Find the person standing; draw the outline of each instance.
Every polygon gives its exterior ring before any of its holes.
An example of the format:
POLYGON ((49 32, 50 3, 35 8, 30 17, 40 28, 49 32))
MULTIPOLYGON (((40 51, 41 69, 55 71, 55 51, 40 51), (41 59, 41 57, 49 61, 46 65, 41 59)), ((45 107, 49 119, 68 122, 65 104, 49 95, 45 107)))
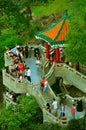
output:
POLYGON ((44 77, 43 76, 40 82, 40 86, 42 87, 40 87, 42 92, 43 92, 45 81, 46 83, 46 78, 44 77))
POLYGON ((28 81, 29 80, 31 83, 31 71, 29 67, 27 67, 26 76, 28 81))
POLYGON ((37 53, 36 60, 36 65, 40 66, 40 58, 38 54, 37 53))
POLYGON ((53 103, 52 103, 54 111, 53 112, 56 117, 57 115, 58 103, 57 102, 54 97, 53 99, 53 103))
POLYGON ((61 103, 60 114, 60 119, 65 113, 65 107, 63 103, 61 103))
POLYGON ((74 103, 71 108, 71 113, 74 120, 75 118, 75 110, 76 108, 74 103))
POLYGON ((26 43, 25 48, 25 58, 28 58, 28 43, 26 43))
POLYGON ((47 91, 48 83, 46 79, 44 83, 43 93, 45 93, 47 91))

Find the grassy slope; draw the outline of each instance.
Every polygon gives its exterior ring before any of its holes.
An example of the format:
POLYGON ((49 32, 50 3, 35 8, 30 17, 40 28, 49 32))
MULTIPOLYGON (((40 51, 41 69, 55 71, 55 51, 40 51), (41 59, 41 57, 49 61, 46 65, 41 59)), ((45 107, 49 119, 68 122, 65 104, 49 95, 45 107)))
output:
POLYGON ((51 0, 53 1, 48 3, 50 4, 43 4, 39 6, 34 7, 32 10, 36 16, 50 15, 50 14, 54 13, 58 13, 66 9, 70 10, 69 9, 70 0, 51 0))
MULTIPOLYGON (((41 17, 46 15, 46 16, 50 15, 54 13, 60 14, 61 12, 65 12, 63 11, 67 9, 68 11, 68 15, 69 13, 70 5, 71 1, 70 3, 71 0, 49 0, 49 3, 47 4, 42 3, 41 5, 34 6, 32 9, 32 11, 36 17, 41 17)), ((34 37, 32 40, 31 38, 31 43, 34 43, 34 40, 36 43, 36 39, 34 37)))

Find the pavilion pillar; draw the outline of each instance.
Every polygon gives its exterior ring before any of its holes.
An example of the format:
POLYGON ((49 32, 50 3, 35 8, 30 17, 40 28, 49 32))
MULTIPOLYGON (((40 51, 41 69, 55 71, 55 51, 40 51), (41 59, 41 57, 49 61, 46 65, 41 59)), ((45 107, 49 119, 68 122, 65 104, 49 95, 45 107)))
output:
POLYGON ((55 57, 56 63, 59 63, 60 61, 60 57, 59 48, 55 48, 55 57))
POLYGON ((50 47, 48 42, 46 42, 46 58, 50 58, 50 47))

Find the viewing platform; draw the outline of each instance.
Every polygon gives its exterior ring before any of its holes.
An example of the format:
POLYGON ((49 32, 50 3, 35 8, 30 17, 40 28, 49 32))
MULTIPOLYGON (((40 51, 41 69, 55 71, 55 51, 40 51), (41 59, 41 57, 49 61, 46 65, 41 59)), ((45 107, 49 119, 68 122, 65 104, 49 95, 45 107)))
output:
MULTIPOLYGON (((20 80, 16 77, 6 72, 6 69, 3 70, 3 83, 6 87, 8 90, 12 91, 17 94, 28 94, 33 96, 36 100, 43 112, 43 120, 44 122, 48 122, 61 123, 61 122, 59 119, 60 108, 60 104, 61 100, 63 100, 65 105, 67 119, 66 123, 71 119, 72 119, 70 112, 71 107, 74 102, 76 105, 78 100, 82 100, 83 106, 83 110, 80 112, 76 111, 76 118, 82 118, 84 115, 86 107, 86 102, 85 100, 86 98, 84 94, 84 97, 79 97, 74 98, 69 95, 60 93, 60 94, 55 95, 55 94, 51 88, 51 87, 55 82, 57 78, 58 77, 62 77, 63 81, 66 80, 70 85, 74 85, 79 89, 85 93, 86 93, 86 77, 77 71, 67 65, 63 63, 57 64, 54 61, 52 65, 50 64, 48 59, 46 58, 44 58, 44 54, 45 50, 42 49, 41 57, 40 62, 41 60, 41 64, 39 67, 36 63, 36 58, 34 57, 33 48, 30 52, 30 56, 26 59, 25 60, 26 65, 30 67, 31 71, 31 82, 24 78, 20 83, 20 80), (54 98, 58 101, 59 107, 58 112, 58 116, 56 117, 51 113, 46 110, 45 107, 46 103, 49 102, 52 106, 52 99, 54 98), (40 89, 40 85, 35 85, 37 84, 41 81, 39 80, 44 76, 45 76, 48 82, 48 87, 47 92, 43 95, 40 89)), ((6 57, 5 60, 6 64, 10 63, 11 59, 6 60, 6 57)), ((6 96, 6 98, 9 102, 10 101, 6 96)), ((12 65, 11 63, 10 65, 12 65)))

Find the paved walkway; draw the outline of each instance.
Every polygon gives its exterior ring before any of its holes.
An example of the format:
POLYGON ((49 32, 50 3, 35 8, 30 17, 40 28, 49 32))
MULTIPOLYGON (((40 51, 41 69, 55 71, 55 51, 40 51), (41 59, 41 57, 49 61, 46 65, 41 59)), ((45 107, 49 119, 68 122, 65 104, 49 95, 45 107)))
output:
POLYGON ((42 76, 43 76, 43 72, 42 71, 41 66, 36 65, 36 58, 35 57, 31 58, 28 57, 26 60, 26 64, 29 68, 30 66, 31 72, 31 80, 33 84, 34 84, 38 83, 42 76))
MULTIPOLYGON (((43 75, 43 74, 42 70, 40 66, 36 65, 36 58, 34 57, 30 57, 32 58, 28 57, 25 61, 27 66, 30 67, 31 71, 31 80, 33 84, 35 84, 39 83, 39 81, 43 75)), ((65 104, 65 112, 67 117, 67 121, 68 120, 72 119, 72 114, 71 116, 70 110, 71 108, 65 104)), ((82 118, 85 112, 86 111, 78 112, 76 110, 76 119, 81 118, 82 118)), ((58 110, 58 114, 60 114, 60 110, 58 110)), ((39 86, 38 87, 39 89, 39 86)))

